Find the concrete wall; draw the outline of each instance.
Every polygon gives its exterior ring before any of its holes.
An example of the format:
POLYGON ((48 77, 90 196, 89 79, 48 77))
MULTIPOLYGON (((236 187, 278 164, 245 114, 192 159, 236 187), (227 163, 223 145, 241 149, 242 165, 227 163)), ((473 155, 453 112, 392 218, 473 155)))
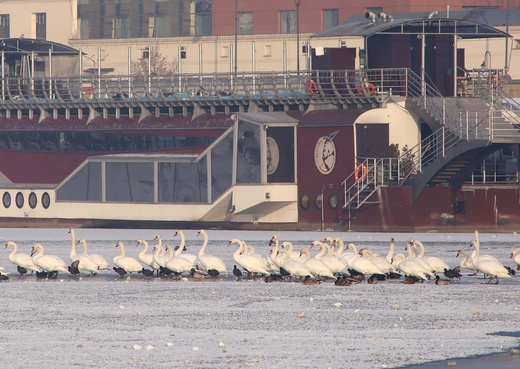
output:
POLYGON ((11 38, 23 37, 28 38, 36 38, 34 13, 46 13, 46 39, 52 41, 68 45, 70 39, 77 38, 77 0, 48 0, 44 1, 24 0, 3 0, 0 4, 0 14, 10 14, 10 34, 11 38))

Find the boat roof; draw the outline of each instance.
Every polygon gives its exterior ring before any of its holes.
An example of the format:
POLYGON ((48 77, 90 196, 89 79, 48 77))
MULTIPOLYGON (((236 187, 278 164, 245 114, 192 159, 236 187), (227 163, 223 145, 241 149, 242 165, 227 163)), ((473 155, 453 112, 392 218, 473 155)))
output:
POLYGON ((47 40, 21 37, 17 38, 6 38, 1 40, 1 45, 2 51, 20 53, 20 54, 27 53, 48 53, 51 49, 52 54, 69 55, 79 55, 79 50, 63 44, 47 40))
MULTIPOLYGON (((492 25, 503 25, 507 23, 505 10, 493 9, 495 12, 480 9, 456 12, 451 12, 449 16, 444 12, 440 12, 436 15, 431 17, 424 13, 407 13, 391 14, 392 20, 386 21, 378 18, 373 23, 363 15, 357 15, 350 18, 344 23, 330 29, 314 34, 311 38, 352 36, 369 37, 375 34, 387 33, 392 34, 400 33, 413 34, 431 33, 444 34, 455 34, 462 39, 481 38, 500 38, 511 37, 507 33, 497 29, 492 25)), ((518 25, 520 17, 520 9, 510 10, 509 19, 515 19, 514 23, 518 25)))

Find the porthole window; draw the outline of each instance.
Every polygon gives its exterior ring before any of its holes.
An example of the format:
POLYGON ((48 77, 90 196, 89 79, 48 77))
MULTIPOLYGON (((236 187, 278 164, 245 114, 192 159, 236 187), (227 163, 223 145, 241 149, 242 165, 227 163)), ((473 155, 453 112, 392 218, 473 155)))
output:
POLYGON ((316 208, 321 209, 323 205, 323 194, 321 193, 317 195, 315 199, 315 204, 316 208))
POLYGON ((31 192, 28 199, 29 205, 33 210, 37 205, 38 200, 36 194, 33 192, 31 192))
POLYGON ((310 199, 308 195, 305 194, 301 196, 300 201, 300 206, 304 209, 308 209, 308 208, 310 204, 310 199))
POLYGON ((3 195, 3 204, 5 208, 9 208, 11 204, 11 196, 9 192, 5 192, 3 195))
POLYGON ((43 193, 41 201, 42 202, 42 206, 46 209, 48 209, 50 205, 50 197, 48 193, 46 192, 44 193, 43 193))
POLYGON ((19 191, 16 195, 15 200, 16 206, 21 209, 23 207, 24 203, 24 197, 22 193, 20 192, 19 191))
POLYGON ((328 199, 329 203, 329 205, 332 209, 336 209, 338 205, 338 197, 336 193, 331 193, 333 194, 330 194, 328 199))

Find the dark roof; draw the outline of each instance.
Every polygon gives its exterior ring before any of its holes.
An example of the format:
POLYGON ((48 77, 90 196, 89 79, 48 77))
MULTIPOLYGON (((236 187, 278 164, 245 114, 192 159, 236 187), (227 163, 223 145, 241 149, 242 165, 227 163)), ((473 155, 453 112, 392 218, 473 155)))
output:
MULTIPOLYGON (((419 34, 423 33, 423 26, 426 33, 454 34, 456 29, 457 35, 463 38, 484 38, 507 37, 506 33, 493 27, 506 24, 507 11, 499 9, 486 10, 479 9, 451 12, 448 19, 446 12, 440 12, 435 16, 429 18, 427 13, 408 13, 390 14, 392 21, 384 21, 380 18, 376 18, 376 22, 372 22, 363 15, 357 15, 350 18, 345 23, 330 29, 314 34, 312 38, 327 37, 357 36, 366 37, 380 33, 404 33, 419 34)), ((519 24, 520 14, 520 9, 509 10, 509 24, 519 24)))
POLYGON ((79 55, 79 50, 66 45, 42 39, 22 38, 15 38, 1 39, 0 48, 6 52, 29 53, 33 51, 37 53, 48 53, 50 48, 53 54, 70 55, 79 55))

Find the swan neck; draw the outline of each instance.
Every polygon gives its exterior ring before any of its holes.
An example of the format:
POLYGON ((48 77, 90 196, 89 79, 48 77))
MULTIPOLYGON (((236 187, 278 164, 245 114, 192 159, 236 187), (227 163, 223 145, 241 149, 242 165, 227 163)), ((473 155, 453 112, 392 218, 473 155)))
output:
POLYGON ((199 251, 199 255, 204 255, 205 249, 207 245, 208 241, 208 237, 206 232, 204 231, 201 232, 204 238, 204 241, 202 246, 200 250, 199 251))

